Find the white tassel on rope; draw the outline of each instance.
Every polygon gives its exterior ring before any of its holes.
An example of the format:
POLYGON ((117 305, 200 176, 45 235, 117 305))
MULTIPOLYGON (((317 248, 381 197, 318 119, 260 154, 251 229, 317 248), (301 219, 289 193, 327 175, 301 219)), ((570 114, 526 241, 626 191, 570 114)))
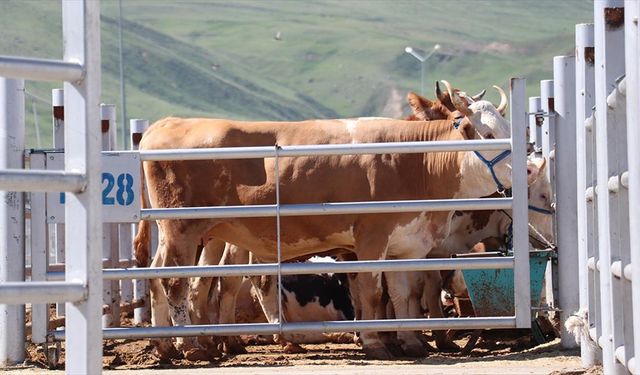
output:
POLYGON ((589 333, 588 310, 585 308, 583 308, 569 316, 564 324, 567 331, 571 333, 575 338, 577 343, 583 345, 587 345, 591 347, 597 347, 596 343, 592 340, 589 333))

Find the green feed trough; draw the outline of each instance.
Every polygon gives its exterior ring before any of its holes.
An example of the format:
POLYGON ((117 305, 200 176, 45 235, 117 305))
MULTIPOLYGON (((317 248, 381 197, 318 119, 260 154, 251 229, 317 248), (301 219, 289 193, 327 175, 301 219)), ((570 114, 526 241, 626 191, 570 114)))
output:
MULTIPOLYGON (((514 301, 514 284, 513 269, 485 269, 483 270, 463 270, 463 275, 476 316, 480 317, 487 316, 511 316, 515 314, 514 301)), ((552 254, 553 250, 546 250, 542 251, 534 251, 530 252, 530 277, 531 307, 539 306, 541 290, 543 283, 547 262, 552 254)))

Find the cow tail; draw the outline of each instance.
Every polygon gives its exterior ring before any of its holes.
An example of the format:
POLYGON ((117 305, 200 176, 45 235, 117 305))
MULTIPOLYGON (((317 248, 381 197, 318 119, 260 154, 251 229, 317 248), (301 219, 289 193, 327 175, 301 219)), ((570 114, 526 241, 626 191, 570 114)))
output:
MULTIPOLYGON (((138 226, 138 230, 133 243, 136 267, 147 267, 149 262, 150 232, 151 232, 150 223, 148 220, 140 220, 138 226)), ((144 170, 141 162, 140 194, 141 204, 141 208, 144 209, 149 207, 146 196, 145 185, 144 170)))

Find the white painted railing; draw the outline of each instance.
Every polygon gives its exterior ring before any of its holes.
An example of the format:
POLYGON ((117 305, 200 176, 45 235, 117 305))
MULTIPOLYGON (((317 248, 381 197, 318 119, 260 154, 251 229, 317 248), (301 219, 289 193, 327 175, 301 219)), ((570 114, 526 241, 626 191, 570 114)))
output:
POLYGON ((638 151, 640 110, 638 44, 639 38, 638 21, 640 6, 636 0, 596 0, 594 4, 594 24, 576 25, 576 107, 577 183, 576 188, 580 309, 588 312, 589 336, 594 344, 584 343, 580 349, 584 366, 602 363, 605 374, 638 373, 638 359, 640 355, 640 285, 638 273, 640 269, 640 240, 638 228, 640 221, 640 160, 638 151))

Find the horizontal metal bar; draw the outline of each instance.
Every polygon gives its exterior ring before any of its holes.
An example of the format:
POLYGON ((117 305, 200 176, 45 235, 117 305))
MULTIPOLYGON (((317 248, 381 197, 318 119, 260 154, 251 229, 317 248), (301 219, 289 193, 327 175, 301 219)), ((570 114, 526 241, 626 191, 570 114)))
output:
POLYGON ((624 268, 624 269, 623 273, 625 278, 630 281, 632 281, 632 264, 627 264, 624 268))
MULTIPOLYGON (((356 144, 292 145, 278 147, 278 157, 291 157, 321 155, 348 155, 371 154, 402 153, 440 152, 459 151, 497 151, 510 149, 510 139, 492 139, 488 140, 440 141, 416 142, 364 143, 356 144)), ((140 150, 140 159, 144 161, 166 161, 189 160, 220 159, 236 159, 269 158, 275 157, 276 153, 275 146, 258 146, 254 147, 236 147, 188 149, 140 150)))
POLYGON ((588 187, 585 192, 585 198, 587 202, 592 202, 594 197, 594 188, 592 187, 588 187))
POLYGON ((608 189, 610 193, 618 193, 619 189, 619 179, 617 175, 609 178, 608 183, 608 189))
POLYGON ((587 265, 588 269, 593 270, 591 271, 596 271, 595 258, 593 257, 589 257, 587 261, 587 265))
POLYGON ((85 286, 79 282, 6 282, 0 284, 0 304, 7 304, 44 303, 53 303, 76 302, 85 299, 87 290, 85 286))
POLYGON ((29 170, 17 169, 4 169, 0 171, 0 190, 11 191, 51 192, 81 192, 86 187, 86 180, 84 175, 80 173, 61 171, 29 170))
MULTIPOLYGON (((434 330, 451 329, 498 329, 515 328, 515 317, 473 317, 471 318, 440 318, 418 319, 399 319, 348 321, 305 322, 287 323, 282 323, 282 332, 286 334, 309 332, 400 331, 434 330)), ((127 339, 205 336, 213 335, 220 336, 231 336, 249 334, 275 334, 280 332, 278 323, 255 323, 253 324, 228 324, 177 326, 120 328, 109 328, 103 330, 103 339, 127 339)), ((51 337, 55 340, 60 341, 65 339, 65 330, 50 331, 51 337)))
POLYGON ((621 261, 616 261, 612 263, 610 268, 611 270, 612 275, 620 279, 622 278, 622 272, 621 261))
MULTIPOLYGON (((48 265, 48 271, 46 275, 46 280, 51 281, 61 281, 65 280, 65 264, 61 263, 56 263, 48 265)), ((118 268, 127 268, 132 266, 133 262, 132 260, 123 260, 121 259, 118 265, 118 268)), ((31 267, 25 267, 25 277, 31 277, 31 267)), ((103 259, 103 268, 111 266, 110 261, 103 259)))
POLYGON ((5 56, 0 56, 0 76, 14 78, 21 78, 29 80, 46 81, 59 81, 74 82, 81 81, 84 75, 84 71, 83 67, 80 63, 57 60, 19 57, 5 56))
POLYGON ((624 188, 628 189, 629 187, 628 178, 629 180, 629 173, 630 172, 626 171, 624 172, 623 172, 620 179, 620 183, 624 188))
MULTIPOLYGON (((464 269, 496 269, 513 268, 514 257, 484 257, 482 258, 443 258, 421 259, 384 260, 362 261, 345 261, 329 263, 314 262, 296 263, 282 263, 281 270, 282 275, 332 273, 375 272, 395 272, 464 269)), ((204 277, 247 276, 266 275, 277 275, 277 263, 263 264, 195 266, 151 268, 103 269, 103 276, 105 280, 139 279, 204 277)))
MULTIPOLYGON (((280 216, 330 215, 345 214, 362 214, 408 212, 441 211, 468 210, 488 210, 511 209, 512 205, 512 198, 481 198, 483 199, 419 200, 393 201, 318 203, 310 204, 289 204, 280 206, 280 216)), ((231 218, 264 217, 275 217, 277 205, 257 205, 235 206, 165 208, 141 209, 141 219, 146 220, 177 219, 231 218)))

